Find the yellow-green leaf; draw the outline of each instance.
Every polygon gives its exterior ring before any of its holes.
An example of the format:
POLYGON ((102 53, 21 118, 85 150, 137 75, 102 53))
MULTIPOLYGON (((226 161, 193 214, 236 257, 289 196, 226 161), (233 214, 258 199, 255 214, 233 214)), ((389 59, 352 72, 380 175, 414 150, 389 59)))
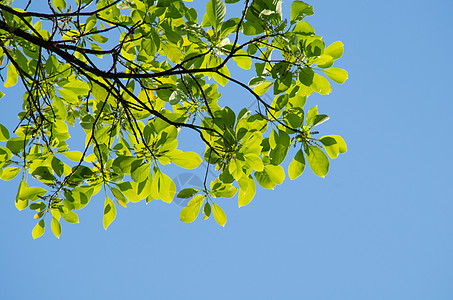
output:
POLYGON ((7 75, 7 79, 4 84, 4 87, 11 87, 15 85, 16 85, 18 78, 18 74, 16 69, 14 65, 12 64, 11 63, 8 67, 7 75))
POLYGON ((12 179, 18 175, 20 171, 20 168, 14 167, 9 167, 5 169, 4 168, 3 173, 2 173, 0 178, 3 180, 8 181, 12 179))
POLYGON ((212 207, 212 211, 214 215, 214 217, 217 223, 222 226, 225 226, 227 219, 226 215, 220 206, 215 203, 213 203, 212 207))
POLYGON ((252 64, 252 61, 247 52, 241 49, 237 51, 236 51, 233 57, 233 59, 237 64, 240 68, 245 69, 250 69, 252 64))
POLYGON ((61 211, 61 216, 62 216, 64 220, 70 223, 79 223, 79 219, 77 214, 74 212, 65 208, 64 208, 62 213, 61 211))
POLYGON ((170 156, 172 162, 177 165, 183 168, 188 169, 194 169, 198 167, 202 162, 202 160, 198 154, 194 152, 186 152, 174 151, 170 156))
POLYGON ((344 140, 341 136, 337 135, 330 135, 330 137, 334 138, 336 141, 339 147, 339 152, 342 153, 346 153, 347 151, 347 146, 344 140))
POLYGON ((106 197, 105 201, 104 208, 103 225, 105 230, 106 230, 116 217, 116 208, 112 200, 108 197, 106 197))
POLYGON ((324 136, 319 139, 324 146, 326 152, 330 157, 334 159, 338 157, 339 153, 339 146, 335 138, 328 136, 324 136))
POLYGON ((296 154, 294 158, 291 162, 288 168, 288 173, 289 177, 291 180, 295 179, 300 176, 303 172, 305 168, 305 159, 302 150, 299 150, 296 154))
POLYGON ((61 153, 66 156, 69 160, 73 161, 78 162, 82 159, 83 155, 80 151, 69 151, 61 153))
POLYGON ((61 233, 61 226, 59 220, 57 218, 53 217, 51 223, 51 229, 54 235, 58 238, 60 237, 61 233))
POLYGON ((320 94, 325 95, 329 94, 331 91, 331 86, 328 80, 324 77, 318 74, 314 73, 313 82, 310 87, 313 88, 314 91, 320 94))
POLYGON ((205 198, 203 195, 197 195, 191 199, 186 207, 183 208, 180 213, 180 220, 186 223, 190 223, 196 220, 197 217, 200 211, 201 206, 205 198))
POLYGON ((32 232, 33 239, 39 238, 40 237, 44 234, 45 230, 45 223, 43 219, 41 219, 36 225, 33 229, 32 232))
POLYGON ((254 179, 250 177, 243 176, 241 180, 247 180, 246 187, 244 190, 242 187, 239 190, 238 202, 238 206, 241 207, 249 204, 253 199, 255 195, 256 191, 256 187, 254 179))
POLYGON ((323 71, 325 72, 325 73, 329 78, 337 83, 341 84, 345 82, 348 78, 348 74, 346 70, 339 68, 330 68, 323 71))
POLYGON ((312 171, 317 175, 324 178, 328 172, 329 166, 329 160, 327 156, 322 150, 315 146, 308 146, 308 153, 306 153, 307 159, 307 160, 312 171))
POLYGON ((326 48, 323 53, 325 55, 330 55, 334 60, 338 59, 343 55, 344 47, 343 43, 340 41, 336 41, 326 48))
POLYGON ((266 165, 265 167, 265 171, 268 175, 272 182, 273 182, 280 185, 281 184, 282 184, 285 178, 285 173, 283 167, 279 165, 266 165))

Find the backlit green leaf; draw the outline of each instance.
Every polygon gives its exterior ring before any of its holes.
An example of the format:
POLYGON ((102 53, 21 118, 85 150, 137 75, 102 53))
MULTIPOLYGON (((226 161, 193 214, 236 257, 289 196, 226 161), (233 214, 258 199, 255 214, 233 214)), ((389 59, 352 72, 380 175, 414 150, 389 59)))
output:
POLYGON ((311 85, 311 89, 312 87, 314 91, 320 94, 325 95, 330 94, 331 90, 331 86, 328 80, 324 77, 315 73, 313 78, 313 82, 311 85))
POLYGON ((324 178, 328 172, 329 168, 329 160, 327 156, 322 150, 315 146, 308 146, 308 153, 306 153, 307 160, 311 170, 317 175, 324 178))
POLYGON ((79 219, 78 215, 74 212, 65 208, 63 208, 62 212, 61 210, 61 215, 64 220, 70 223, 79 223, 79 219))
POLYGON ((104 205, 103 225, 105 230, 106 230, 116 217, 116 208, 112 200, 108 197, 106 197, 104 205))
POLYGON ((242 177, 247 181, 247 185, 245 190, 241 188, 239 189, 238 202, 238 206, 241 207, 249 204, 253 199, 255 195, 256 191, 256 187, 254 179, 251 176, 247 177, 242 177))
POLYGON ((323 54, 326 55, 330 55, 334 60, 338 59, 343 55, 344 47, 343 43, 340 41, 336 41, 326 48, 325 49, 323 54))
POLYGON ((59 238, 61 234, 61 226, 59 220, 57 218, 53 217, 51 223, 51 229, 54 234, 57 238, 59 238))
POLYGON ((67 158, 72 161, 78 162, 82 160, 83 154, 79 151, 68 151, 61 153, 67 157, 65 158, 67 158))
POLYGON ((294 158, 289 165, 288 170, 288 174, 290 179, 293 180, 300 176, 303 172, 305 168, 305 160, 304 155, 302 150, 298 150, 294 158))
POLYGON ((41 219, 36 225, 33 229, 32 232, 33 239, 36 239, 40 237, 44 234, 45 230, 45 224, 44 219, 41 219))
POLYGON ((325 70, 324 69, 325 74, 331 79, 337 83, 341 84, 345 82, 348 78, 348 74, 346 70, 338 68, 330 68, 325 70))
POLYGON ((213 203, 212 206, 212 210, 215 219, 218 224, 224 227, 227 221, 227 219, 226 215, 220 206, 215 203, 213 203))
POLYGON ((304 16, 308 16, 313 15, 313 7, 301 1, 293 1, 291 5, 291 17, 290 19, 291 23, 295 23, 296 21, 301 20, 304 16))
POLYGON ((319 139, 324 146, 325 149, 327 154, 332 158, 334 159, 338 157, 339 153, 339 146, 337 143, 335 138, 327 136, 325 136, 319 139))
POLYGON ((4 169, 2 173, 0 178, 3 180, 8 181, 14 178, 19 174, 20 170, 20 168, 14 167, 9 167, 5 169, 4 169))
POLYGON ((180 152, 178 151, 177 153, 171 154, 171 161, 175 164, 186 169, 194 169, 198 167, 201 164, 202 160, 198 154, 194 152, 180 152))
POLYGON ((197 195, 189 201, 188 205, 181 210, 180 215, 180 220, 186 223, 190 223, 194 221, 197 217, 200 211, 201 205, 203 204, 204 200, 205 199, 203 195, 197 195))
POLYGON ((14 65, 13 64, 9 64, 7 72, 7 79, 4 84, 4 87, 10 87, 15 86, 18 80, 18 74, 16 69, 14 65))
POLYGON ((147 179, 149 174, 150 174, 151 167, 150 163, 147 163, 140 166, 131 172, 131 179, 138 183, 142 182, 147 179))

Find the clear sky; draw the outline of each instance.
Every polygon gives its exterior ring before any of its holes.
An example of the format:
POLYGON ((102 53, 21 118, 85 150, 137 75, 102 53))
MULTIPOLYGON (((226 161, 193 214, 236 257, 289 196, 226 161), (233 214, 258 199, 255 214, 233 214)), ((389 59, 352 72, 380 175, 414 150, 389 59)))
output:
MULTIPOLYGON (((343 1, 311 1, 316 14, 307 19, 328 44, 340 39, 345 45, 345 53, 338 65, 349 70, 349 80, 342 86, 333 84, 333 93, 328 96, 311 96, 307 105, 318 105, 320 111, 332 117, 319 128, 324 133, 341 134, 348 142, 348 152, 331 162, 331 170, 324 180, 307 170, 298 180, 286 182, 272 191, 259 188, 253 203, 238 210, 236 200, 226 199, 220 202, 229 217, 225 228, 218 226, 213 219, 186 224, 179 221, 180 206, 156 201, 119 208, 117 218, 107 231, 102 228, 103 197, 96 197, 80 214, 81 224, 62 224, 63 233, 59 241, 48 231, 43 237, 33 241, 31 231, 36 222, 29 211, 19 212, 13 204, 19 181, 0 182, 2 197, 0 204, 0 299, 307 299, 325 300, 386 299, 453 299, 453 183, 451 173, 453 165, 452 115, 453 110, 452 75, 453 2, 449 0, 417 1, 387 1, 347 0, 343 1)), ((13 125, 20 94, 10 93, 0 100, 0 122, 13 125)), ((224 91, 224 104, 233 101, 250 102, 239 89, 224 91)), ((292 1, 285 1, 286 9, 292 1)))

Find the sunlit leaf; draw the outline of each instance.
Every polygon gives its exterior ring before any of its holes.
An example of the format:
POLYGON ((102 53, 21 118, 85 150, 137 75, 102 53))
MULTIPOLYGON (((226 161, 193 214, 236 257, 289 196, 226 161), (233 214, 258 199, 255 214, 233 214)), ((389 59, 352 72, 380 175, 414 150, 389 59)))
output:
POLYGON ((329 160, 327 156, 322 150, 315 146, 308 146, 308 152, 306 153, 306 157, 311 170, 317 175, 324 178, 328 172, 329 168, 329 160))
POLYGON ((325 49, 323 54, 326 55, 330 55, 334 60, 338 59, 343 55, 344 47, 343 43, 340 41, 336 41, 326 48, 325 49))
POLYGON ((202 162, 202 160, 198 154, 194 152, 176 152, 170 156, 173 163, 183 168, 188 169, 194 169, 198 167, 202 162))
POLYGON ((220 206, 215 203, 213 203, 212 206, 212 210, 215 219, 218 224, 224 227, 227 221, 227 219, 226 215, 220 206))
POLYGON ((51 223, 51 229, 54 234, 57 238, 59 238, 61 234, 61 226, 59 220, 57 218, 53 217, 51 223))
POLYGON ((45 230, 45 224, 44 219, 41 219, 36 225, 33 229, 32 232, 33 239, 36 239, 40 237, 44 234, 45 230))
POLYGON ((106 230, 116 217, 116 208, 112 200, 108 197, 106 197, 104 205, 103 225, 105 230, 106 230))
POLYGON ((324 69, 325 74, 331 79, 337 83, 341 84, 345 82, 348 78, 348 74, 346 70, 338 68, 330 68, 325 70, 324 69))
POLYGON ((305 160, 304 155, 302 150, 298 150, 294 158, 289 165, 288 170, 288 174, 290 179, 293 180, 300 176, 303 172, 305 168, 305 160))

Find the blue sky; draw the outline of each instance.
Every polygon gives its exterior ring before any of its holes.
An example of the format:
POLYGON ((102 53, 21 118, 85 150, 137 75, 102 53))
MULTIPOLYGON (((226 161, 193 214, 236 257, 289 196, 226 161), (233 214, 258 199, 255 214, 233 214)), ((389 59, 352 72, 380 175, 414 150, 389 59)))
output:
MULTIPOLYGON (((238 210, 236 200, 221 200, 229 222, 224 229, 211 220, 186 224, 179 221, 180 206, 156 201, 119 208, 117 218, 106 232, 102 226, 103 197, 95 198, 80 214, 81 224, 63 224, 63 236, 58 240, 49 232, 36 241, 31 238, 31 230, 35 224, 31 212, 18 212, 14 205, 18 181, 0 182, 3 195, 0 205, 0 299, 9 299, 256 299, 451 299, 453 292, 453 184, 450 173, 453 166, 451 114, 453 110, 451 84, 453 63, 451 58, 453 18, 453 1, 384 1, 312 1, 316 14, 307 19, 328 44, 340 39, 345 45, 345 53, 338 66, 348 69, 350 79, 343 85, 334 85, 331 96, 310 96, 307 105, 318 105, 320 112, 328 114, 332 118, 320 128, 321 133, 342 135, 348 143, 348 152, 331 162, 331 170, 324 180, 307 171, 296 181, 287 181, 273 191, 260 188, 251 204, 238 210)), ((18 88, 0 100, 0 123, 13 124, 19 93, 18 88)), ((224 91, 224 101, 249 101, 238 88, 224 91)))

